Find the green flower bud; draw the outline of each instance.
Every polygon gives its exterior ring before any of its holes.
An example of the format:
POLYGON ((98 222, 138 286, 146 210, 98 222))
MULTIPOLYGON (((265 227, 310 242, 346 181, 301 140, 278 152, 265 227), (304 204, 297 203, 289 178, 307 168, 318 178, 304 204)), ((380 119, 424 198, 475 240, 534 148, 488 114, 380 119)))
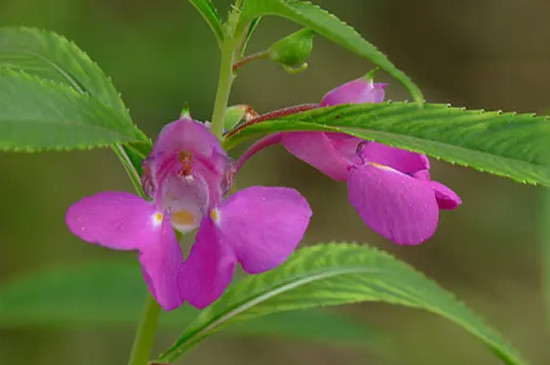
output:
POLYGON ((306 59, 310 56, 313 46, 313 38, 314 32, 311 30, 306 28, 293 33, 272 44, 268 51, 268 58, 281 64, 288 72, 295 73, 303 71, 307 68, 306 59))
POLYGON ((224 122, 224 126, 225 130, 229 131, 236 127, 241 121, 248 121, 253 119, 259 115, 248 105, 242 104, 232 106, 226 109, 225 117, 224 122))

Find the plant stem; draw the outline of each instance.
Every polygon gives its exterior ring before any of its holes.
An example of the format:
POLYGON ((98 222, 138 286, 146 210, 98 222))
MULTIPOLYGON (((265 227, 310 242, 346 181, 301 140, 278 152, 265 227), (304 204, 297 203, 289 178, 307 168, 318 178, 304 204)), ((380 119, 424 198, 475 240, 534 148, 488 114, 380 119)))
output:
POLYGON ((220 66, 220 71, 218 85, 214 107, 211 130, 220 140, 223 136, 224 120, 225 114, 227 107, 232 84, 234 79, 233 67, 233 63, 235 47, 233 39, 226 39, 222 44, 220 66))
POLYGON ((259 59, 263 59, 268 58, 269 54, 267 50, 259 52, 258 52, 251 55, 245 57, 240 60, 233 65, 233 71, 235 71, 239 68, 248 63, 259 59))
POLYGON ((233 65, 235 61, 238 48, 242 39, 244 29, 237 29, 239 20, 240 8, 243 0, 237 0, 225 26, 225 35, 221 49, 220 70, 218 84, 213 113, 211 131, 221 140, 223 136, 224 122, 225 113, 227 108, 231 89, 235 76, 233 69, 233 65))
POLYGON ((157 323, 160 312, 160 306, 150 294, 147 294, 145 309, 141 318, 140 322, 133 345, 128 365, 148 365, 155 337, 157 323))

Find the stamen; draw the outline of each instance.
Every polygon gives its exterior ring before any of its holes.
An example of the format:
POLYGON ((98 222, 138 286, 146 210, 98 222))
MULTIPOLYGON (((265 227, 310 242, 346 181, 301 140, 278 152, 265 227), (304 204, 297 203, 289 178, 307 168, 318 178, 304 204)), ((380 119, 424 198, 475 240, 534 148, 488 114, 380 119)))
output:
POLYGON ((185 177, 190 176, 191 176, 192 172, 192 165, 193 155, 190 151, 186 150, 184 150, 179 152, 178 157, 179 160, 182 165, 182 166, 178 174, 185 177))

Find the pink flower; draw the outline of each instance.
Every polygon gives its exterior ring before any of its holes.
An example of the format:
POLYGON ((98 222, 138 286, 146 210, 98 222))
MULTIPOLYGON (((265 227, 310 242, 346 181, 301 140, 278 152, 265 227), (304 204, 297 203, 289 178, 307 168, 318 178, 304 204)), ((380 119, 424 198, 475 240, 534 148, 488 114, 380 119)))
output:
POLYGON ((272 269, 286 260, 302 238, 309 223, 311 210, 304 198, 295 190, 282 187, 252 187, 241 190, 224 200, 223 196, 229 190, 234 169, 231 161, 215 136, 202 123, 183 118, 164 127, 148 159, 144 161, 143 185, 152 202, 125 192, 105 192, 84 198, 70 207, 66 216, 66 223, 74 234, 86 241, 119 250, 137 250, 145 280, 152 294, 165 310, 174 309, 186 301, 198 308, 206 307, 220 297, 232 279, 237 261, 247 273, 257 273, 272 269), (184 261, 174 229, 186 233, 198 228, 197 236, 188 258, 184 261))
MULTIPOLYGON (((462 202, 457 194, 442 184, 430 180, 429 161, 425 155, 411 152, 374 142, 368 142, 352 136, 338 133, 310 132, 291 132, 268 136, 251 147, 238 162, 239 167, 248 157, 269 145, 281 142, 290 153, 324 173, 335 180, 347 182, 349 199, 365 223, 375 231, 398 244, 411 245, 422 243, 433 235, 437 227, 439 216, 439 209, 454 209, 462 202)), ((325 95, 319 107, 331 106, 346 103, 379 103, 383 101, 385 84, 374 83, 370 77, 363 77, 335 88, 325 95)))

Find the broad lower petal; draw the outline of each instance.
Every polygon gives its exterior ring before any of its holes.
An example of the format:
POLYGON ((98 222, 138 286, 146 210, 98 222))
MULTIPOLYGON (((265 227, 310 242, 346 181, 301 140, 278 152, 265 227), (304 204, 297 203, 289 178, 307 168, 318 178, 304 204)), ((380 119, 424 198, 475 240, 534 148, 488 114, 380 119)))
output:
POLYGON ((221 242, 216 228, 210 218, 206 217, 203 221, 198 231, 195 242, 187 259, 181 267, 179 278, 179 284, 182 297, 192 305, 201 309, 209 305, 220 297, 232 280, 237 259, 231 247, 226 245, 221 242))
POLYGON ((429 170, 430 166, 429 161, 426 155, 420 154, 374 142, 368 142, 361 148, 361 155, 366 162, 373 162, 381 165, 390 167, 406 174, 412 174, 422 170, 429 170))
POLYGON ((387 167, 377 167, 370 164, 351 169, 348 184, 348 192, 350 201, 366 224, 375 231, 398 244, 411 245, 422 243, 431 237, 435 231, 438 223, 439 210, 432 187, 425 181, 415 179, 409 176, 387 167))
POLYGON ((152 294, 164 309, 169 310, 177 307, 182 303, 177 282, 178 273, 183 259, 175 234, 168 220, 161 213, 156 211, 153 204, 131 194, 123 192, 103 192, 90 197, 84 198, 69 208, 66 217, 66 222, 69 228, 75 235, 88 242, 119 250, 138 250, 144 276, 150 290, 152 294))
POLYGON ((340 181, 346 181, 348 174, 348 170, 352 163, 341 154, 334 146, 330 138, 324 132, 291 132, 282 134, 282 142, 287 151, 303 161, 309 164, 335 180, 340 181))
POLYGON ((382 103, 385 95, 384 88, 387 84, 378 83, 374 83, 371 78, 363 77, 344 84, 328 92, 323 98, 320 104, 321 107, 329 106, 333 106, 341 104, 366 103, 382 103))
POLYGON ((250 187, 236 193, 221 203, 218 209, 214 211, 213 218, 220 232, 221 242, 233 249, 244 270, 249 273, 257 273, 272 269, 285 261, 294 250, 303 237, 309 223, 312 212, 306 200, 296 190, 282 187, 250 187))
POLYGON ((124 192, 103 192, 92 196, 83 198, 68 209, 66 216, 66 224, 75 235, 88 242, 102 245, 113 249, 126 250, 139 249, 159 239, 160 225, 161 220, 155 220, 155 207, 152 203, 132 194, 124 192))
POLYGON ((430 181, 430 185, 435 192, 436 199, 440 209, 452 210, 462 203, 461 198, 453 191, 451 189, 440 183, 435 181, 430 181))
POLYGON ((166 219, 162 224, 156 239, 140 249, 139 259, 142 266, 143 275, 151 293, 164 310, 171 310, 177 308, 183 303, 183 299, 181 295, 178 280, 180 271, 183 261, 182 253, 176 236, 168 219, 166 219))

